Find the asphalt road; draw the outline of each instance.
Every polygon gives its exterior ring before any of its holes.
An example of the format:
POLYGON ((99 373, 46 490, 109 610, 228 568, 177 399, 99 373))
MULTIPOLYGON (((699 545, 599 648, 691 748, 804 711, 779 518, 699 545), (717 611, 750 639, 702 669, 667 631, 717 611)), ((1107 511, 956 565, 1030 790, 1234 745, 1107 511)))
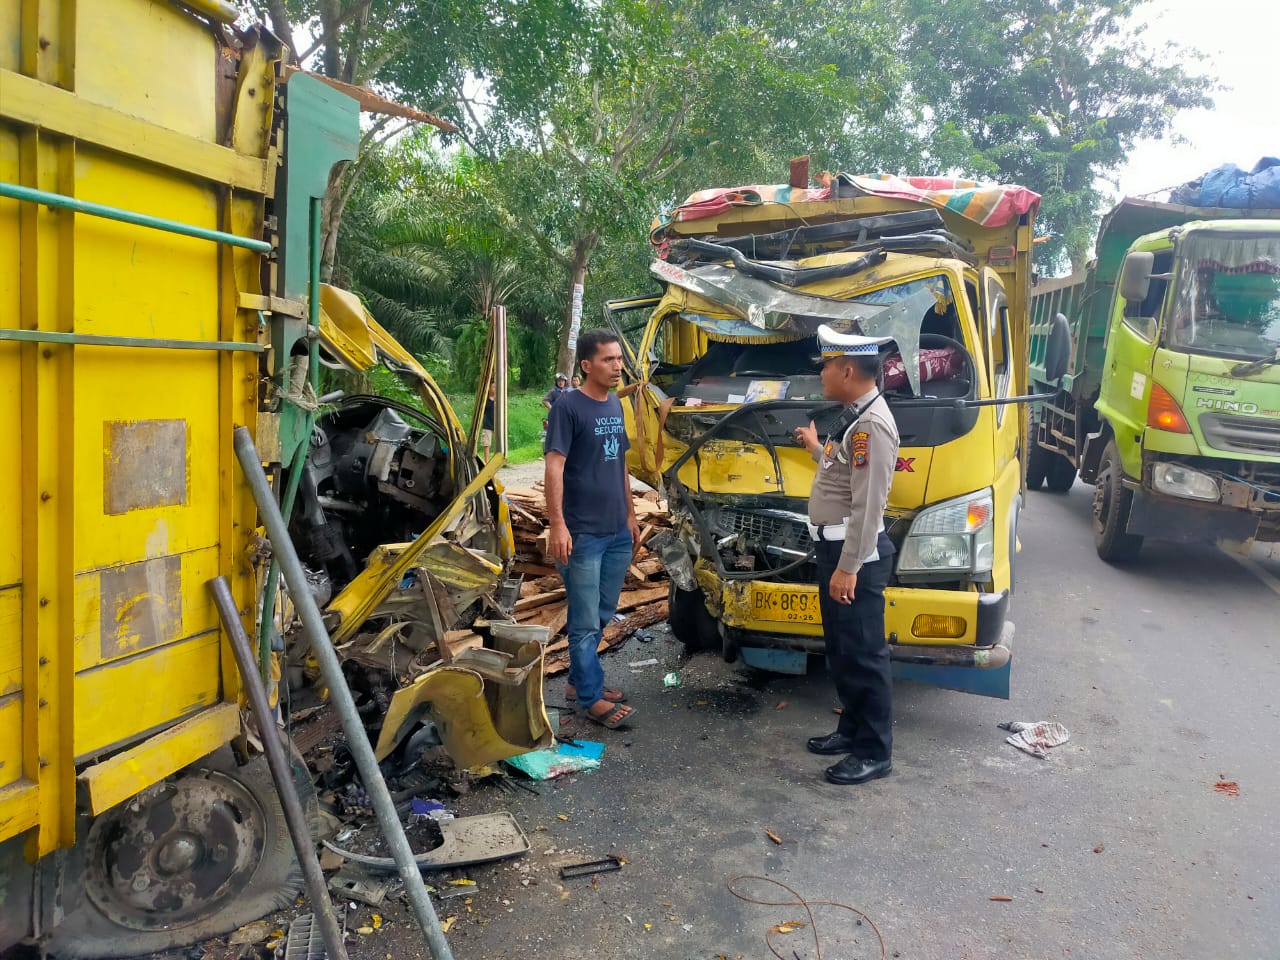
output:
MULTIPOLYGON (((923 960, 1074 957, 1187 960, 1280 957, 1280 765, 1276 762, 1280 717, 1280 562, 1260 552, 1243 564, 1214 549, 1149 544, 1139 564, 1125 571, 1104 565, 1094 554, 1088 521, 1090 489, 1078 485, 1069 495, 1033 494, 1021 528, 1012 700, 994 701, 903 682, 896 686, 894 774, 870 785, 841 789, 820 779, 825 760, 805 753, 803 739, 833 728, 832 695, 820 669, 803 678, 765 677, 705 654, 688 659, 662 629, 653 643, 632 642, 606 658, 610 681, 626 685, 639 712, 631 732, 605 731, 576 722, 566 730, 608 744, 601 769, 543 787, 541 797, 479 790, 462 800, 462 814, 510 808, 528 831, 534 851, 520 860, 464 872, 479 883, 469 901, 443 901, 441 916, 456 916, 449 938, 457 958, 769 958, 765 932, 783 920, 808 920, 803 908, 756 906, 733 897, 726 886, 737 875, 758 875, 782 881, 810 901, 831 900, 862 909, 883 935, 887 956, 923 960), (1072 739, 1043 761, 1005 745, 998 721, 1060 720, 1072 739), (625 856, 625 868, 590 881, 560 882, 558 866, 612 854, 625 856), (673 668, 682 676, 679 688, 663 688, 660 677, 673 668), (650 656, 662 665, 631 671, 626 664, 650 656), (1238 783, 1238 796, 1216 785, 1222 780, 1238 783)), ((871 925, 836 907, 815 907, 826 960, 881 957, 871 925)), ((352 958, 418 955, 411 930, 398 921, 353 946, 352 958)), ((783 958, 816 958, 808 927, 770 936, 783 958)), ((742 892, 777 901, 789 895, 758 882, 739 884, 742 892)), ((559 700, 560 680, 553 680, 547 698, 559 700)))

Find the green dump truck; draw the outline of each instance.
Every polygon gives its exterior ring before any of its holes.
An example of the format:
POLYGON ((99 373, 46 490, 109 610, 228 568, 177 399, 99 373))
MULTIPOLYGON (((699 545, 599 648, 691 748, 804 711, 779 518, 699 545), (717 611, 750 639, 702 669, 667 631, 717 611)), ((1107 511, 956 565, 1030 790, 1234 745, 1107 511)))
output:
POLYGON ((1027 486, 1065 492, 1079 478, 1095 486, 1092 521, 1099 557, 1114 564, 1135 559, 1146 537, 1177 542, 1208 542, 1245 550, 1253 541, 1280 541, 1280 210, 1207 208, 1125 199, 1101 221, 1095 259, 1082 275, 1039 282, 1033 289, 1030 330, 1032 387, 1054 395, 1033 413, 1027 486), (1071 327, 1073 352, 1066 377, 1052 383, 1049 332, 1065 322, 1071 327))

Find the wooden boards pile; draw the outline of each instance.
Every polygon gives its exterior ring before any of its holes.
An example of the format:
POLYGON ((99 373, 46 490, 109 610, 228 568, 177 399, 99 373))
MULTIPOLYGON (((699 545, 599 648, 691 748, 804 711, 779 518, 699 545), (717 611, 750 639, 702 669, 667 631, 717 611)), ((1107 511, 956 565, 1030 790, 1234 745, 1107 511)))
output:
MULTIPOLYGON (((567 604, 563 582, 546 553, 548 536, 545 499, 540 483, 532 487, 506 488, 504 492, 510 506, 516 543, 516 560, 514 571, 525 576, 520 598, 515 605, 514 615, 518 622, 548 626, 552 638, 546 650, 545 673, 552 675, 568 669, 567 640, 564 633, 567 620, 567 604)), ((660 561, 644 546, 656 531, 670 526, 665 504, 654 491, 643 495, 633 494, 636 515, 641 529, 640 544, 626 577, 618 607, 620 618, 606 627, 599 649, 603 651, 629 637, 638 630, 665 619, 667 615, 668 582, 660 561)), ((460 632, 445 639, 451 648, 457 652, 479 639, 473 634, 460 632)))

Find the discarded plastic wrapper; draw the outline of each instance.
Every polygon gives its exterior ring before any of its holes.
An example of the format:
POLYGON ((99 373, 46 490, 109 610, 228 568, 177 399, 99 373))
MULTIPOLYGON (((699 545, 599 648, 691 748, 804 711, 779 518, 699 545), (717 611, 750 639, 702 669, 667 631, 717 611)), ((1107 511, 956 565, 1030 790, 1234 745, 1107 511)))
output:
POLYGON ((631 668, 639 668, 656 665, 660 662, 656 657, 643 660, 628 663, 631 668))
POLYGON ((438 899, 443 900, 471 896, 477 892, 479 886, 464 886, 462 887, 453 887, 437 891, 436 895, 438 899))
POLYGON ((598 761, 602 758, 606 746, 601 742, 581 740, 576 740, 570 743, 560 743, 557 752, 560 756, 576 756, 598 761))
POLYGON ((663 677, 663 684, 667 687, 678 687, 680 682, 679 676, 677 672, 674 671, 667 674, 663 677))
POLYGON ((410 814, 417 819, 430 819, 438 821, 449 819, 453 819, 454 815, 439 801, 415 798, 410 801, 410 814))
POLYGON ((1010 731, 1012 735, 1006 738, 1006 742, 1031 755, 1041 759, 1046 759, 1048 749, 1064 744, 1069 741, 1069 732, 1063 724, 1051 721, 1009 721, 998 724, 999 728, 1010 731))
POLYGON ((534 751, 506 759, 504 763, 536 780, 547 780, 563 775, 599 768, 604 751, 604 743, 581 740, 574 745, 562 743, 555 748, 534 751))

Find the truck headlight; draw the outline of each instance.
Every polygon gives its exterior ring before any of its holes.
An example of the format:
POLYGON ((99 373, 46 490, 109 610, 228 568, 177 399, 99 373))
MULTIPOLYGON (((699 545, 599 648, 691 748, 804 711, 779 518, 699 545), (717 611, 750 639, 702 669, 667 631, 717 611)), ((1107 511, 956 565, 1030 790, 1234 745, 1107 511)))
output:
POLYGON ((994 516, 992 490, 987 489, 926 508, 915 517, 902 547, 897 568, 899 574, 955 572, 970 575, 990 573, 994 560, 994 516))
POLYGON ((1220 498, 1220 491, 1217 481, 1211 476, 1176 463, 1156 463, 1153 468, 1152 476, 1153 486, 1156 491, 1176 497, 1217 502, 1220 498))

